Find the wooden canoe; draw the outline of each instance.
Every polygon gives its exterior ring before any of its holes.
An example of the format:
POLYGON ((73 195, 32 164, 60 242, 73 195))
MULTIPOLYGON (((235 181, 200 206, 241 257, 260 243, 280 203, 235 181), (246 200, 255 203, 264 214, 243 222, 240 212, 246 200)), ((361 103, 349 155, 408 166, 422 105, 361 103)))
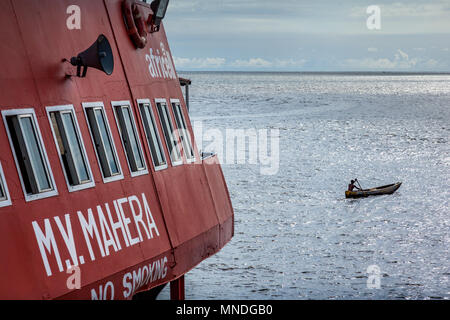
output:
POLYGON ((401 181, 396 183, 382 186, 374 188, 354 191, 345 191, 345 194, 346 198, 357 198, 370 196, 379 195, 391 194, 395 192, 401 185, 401 181))

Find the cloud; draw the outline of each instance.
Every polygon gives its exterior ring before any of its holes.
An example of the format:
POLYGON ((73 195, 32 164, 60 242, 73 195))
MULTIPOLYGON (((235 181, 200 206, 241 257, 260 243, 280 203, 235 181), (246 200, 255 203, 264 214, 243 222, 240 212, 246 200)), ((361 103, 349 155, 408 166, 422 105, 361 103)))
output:
POLYGON ((184 70, 208 70, 212 69, 229 70, 254 70, 258 69, 269 70, 275 70, 275 71, 295 68, 298 69, 302 67, 306 63, 307 59, 294 60, 296 59, 275 59, 270 61, 260 57, 245 59, 237 59, 229 62, 224 58, 192 58, 174 57, 174 62, 177 69, 184 70))
POLYGON ((305 59, 296 60, 294 59, 276 59, 274 63, 274 66, 281 68, 297 68, 302 67, 306 64, 307 60, 305 59))
POLYGON ((361 59, 346 59, 341 66, 345 68, 356 69, 380 70, 388 70, 396 68, 396 63, 386 58, 381 58, 377 59, 371 58, 365 58, 361 59))
MULTIPOLYGON (((380 4, 381 14, 382 17, 391 18, 432 17, 446 17, 450 12, 450 6, 447 0, 434 0, 433 3, 423 1, 419 1, 397 2, 380 4)), ((351 8, 349 16, 354 18, 361 17, 367 17, 366 10, 368 6, 356 6, 351 8)))
POLYGON ((435 68, 439 66, 439 62, 438 61, 433 59, 430 59, 423 64, 426 68, 431 68, 431 69, 435 68))
MULTIPOLYGON (((340 65, 359 66, 367 66, 371 69, 404 70, 420 70, 429 59, 438 61, 438 66, 445 66, 444 70, 434 66, 435 71, 450 71, 450 60, 448 39, 450 34, 450 0, 382 0, 372 1, 350 0, 343 1, 329 0, 312 1, 302 0, 285 0, 281 1, 265 0, 171 0, 164 22, 164 28, 168 38, 177 68, 181 70, 202 70, 293 71, 341 71, 346 69, 340 65), (366 10, 369 5, 379 5, 381 9, 381 30, 369 30, 366 23, 369 15, 366 10)), ((435 62, 431 61, 426 65, 431 67, 435 62)))
POLYGON ((290 68, 299 68, 304 66, 307 60, 305 59, 296 60, 294 59, 277 59, 270 61, 266 60, 262 58, 251 58, 247 60, 243 60, 239 59, 234 61, 229 65, 232 67, 255 68, 271 68, 275 70, 290 68))
MULTIPOLYGON (((408 54, 400 49, 397 49, 396 53, 394 54, 394 58, 372 58, 352 59, 348 59, 344 60, 343 65, 345 67, 355 69, 382 70, 392 70, 397 69, 406 70, 414 68, 418 63, 420 59, 414 58, 410 58, 408 54)), ((431 67, 431 64, 426 66, 427 68, 431 67)))
POLYGON ((377 58, 363 58, 359 59, 355 58, 349 59, 345 59, 340 66, 349 70, 361 70, 384 71, 436 71, 448 69, 448 64, 442 61, 436 59, 421 57, 423 58, 412 57, 401 49, 397 49, 393 58, 387 58, 383 57, 377 58))
POLYGON ((266 67, 264 68, 270 67, 274 64, 273 63, 269 61, 265 60, 261 58, 251 58, 248 60, 242 60, 238 59, 231 63, 231 66, 236 67, 251 67, 249 68, 256 67, 266 67))
MULTIPOLYGON (((244 34, 276 35, 281 33, 294 34, 359 34, 368 32, 365 24, 368 17, 366 10, 370 2, 358 0, 337 1, 333 0, 310 1, 302 0, 285 0, 281 1, 265 0, 194 0, 190 1, 182 0, 171 0, 169 5, 168 12, 164 21, 169 33, 175 35, 201 35, 225 36, 229 35, 240 36, 244 34), (180 29, 180 21, 183 21, 180 29)), ((450 5, 448 0, 403 0, 399 1, 385 0, 378 0, 371 4, 380 5, 382 24, 381 33, 395 34, 430 33, 447 33, 450 28, 450 5)))
POLYGON ((222 67, 225 64, 226 60, 225 58, 187 58, 173 57, 174 62, 177 69, 189 68, 190 69, 213 69, 222 67))
POLYGON ((407 61, 409 60, 409 55, 401 50, 399 49, 397 50, 398 54, 395 54, 395 56, 396 60, 400 60, 401 58, 407 61))

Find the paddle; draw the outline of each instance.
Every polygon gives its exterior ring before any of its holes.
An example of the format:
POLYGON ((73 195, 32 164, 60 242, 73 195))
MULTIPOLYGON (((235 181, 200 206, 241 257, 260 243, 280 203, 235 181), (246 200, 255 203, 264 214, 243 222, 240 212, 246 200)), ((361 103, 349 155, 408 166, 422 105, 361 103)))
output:
POLYGON ((358 182, 357 178, 355 178, 355 181, 359 183, 358 184, 360 188, 360 190, 363 190, 362 185, 361 187, 359 180, 358 182))

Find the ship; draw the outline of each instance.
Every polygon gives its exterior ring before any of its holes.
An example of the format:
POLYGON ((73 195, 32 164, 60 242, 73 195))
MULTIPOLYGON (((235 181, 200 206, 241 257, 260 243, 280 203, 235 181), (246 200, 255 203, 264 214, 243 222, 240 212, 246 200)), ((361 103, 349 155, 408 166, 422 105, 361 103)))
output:
POLYGON ((218 252, 232 239, 234 232, 234 213, 227 186, 218 158, 213 154, 204 154, 197 147, 182 87, 191 85, 191 80, 178 77, 163 24, 169 1, 101 0, 0 0, 0 58, 2 62, 0 74, 0 278, 0 299, 78 299, 87 300, 132 299, 146 293, 156 293, 170 283, 170 298, 178 300, 185 298, 185 275, 200 263, 218 252))

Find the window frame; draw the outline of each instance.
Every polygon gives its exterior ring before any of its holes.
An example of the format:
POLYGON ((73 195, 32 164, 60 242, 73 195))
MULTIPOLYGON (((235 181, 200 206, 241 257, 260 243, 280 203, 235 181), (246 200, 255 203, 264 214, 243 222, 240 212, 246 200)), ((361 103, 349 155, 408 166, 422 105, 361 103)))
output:
MULTIPOLYGON (((148 168, 147 162, 146 162, 141 141, 134 114, 133 109, 131 105, 131 102, 127 100, 121 101, 111 101, 111 104, 117 127, 119 132, 121 143, 125 153, 126 159, 127 157, 127 162, 131 177, 141 176, 149 173, 148 168), (128 107, 131 114, 131 119, 134 132, 136 139, 137 139, 139 151, 144 165, 144 169, 138 169, 137 171, 133 171, 130 162, 128 158, 128 153, 124 141, 122 134, 122 129, 117 112, 117 107, 128 107)), ((133 151, 133 156, 135 156, 134 153, 133 151)))
POLYGON ((12 202, 4 173, 1 162, 0 163, 0 188, 2 188, 4 194, 4 198, 0 198, 0 208, 12 205, 12 202))
POLYGON ((61 105, 57 106, 47 106, 46 110, 54 140, 58 151, 58 155, 67 185, 69 192, 73 192, 95 187, 95 181, 87 154, 84 142, 78 122, 75 110, 73 105, 61 105), (65 113, 70 112, 74 121, 74 125, 82 153, 83 158, 86 166, 87 171, 90 177, 90 182, 81 183, 78 185, 71 185, 68 178, 57 138, 53 125, 51 118, 51 112, 56 112, 65 113))
MULTIPOLYGON (((181 119, 186 127, 187 128, 181 128, 189 135, 185 138, 187 139, 192 137, 188 129, 188 128, 185 115, 184 116, 183 108, 179 99, 170 99, 170 103, 175 119, 175 123, 178 131, 182 130, 178 128, 177 115, 177 114, 174 109, 173 103, 177 105, 179 105, 182 118, 183 119, 181 119)), ((193 157, 191 158, 187 156, 187 151, 185 150, 185 146, 184 137, 180 136, 181 142, 181 144, 183 148, 185 158, 187 163, 191 163, 195 162, 197 158, 195 152, 193 141, 190 138, 188 144, 191 150, 192 154, 193 157)))
POLYGON ((83 110, 88 127, 91 139, 92 145, 94 149, 102 179, 104 183, 108 183, 124 179, 124 176, 120 161, 112 134, 111 128, 109 122, 108 116, 105 109, 103 102, 99 101, 97 102, 82 102, 83 110), (98 108, 102 110, 105 122, 106 129, 107 129, 114 155, 119 171, 119 173, 106 178, 103 171, 102 163, 100 160, 100 156, 98 153, 94 137, 89 119, 87 109, 91 108, 96 109, 98 108))
POLYGON ((169 134, 173 135, 174 133, 174 125, 172 120, 171 113, 169 107, 165 98, 156 98, 155 100, 155 104, 156 110, 160 123, 166 145, 169 155, 169 156, 172 166, 178 166, 183 164, 183 158, 181 152, 180 148, 179 150, 178 136, 172 138, 177 138, 177 143, 174 148, 177 148, 180 159, 176 161, 173 160, 171 154, 172 154, 172 150, 169 146, 166 135, 165 136, 164 128, 163 119, 161 119, 158 109, 158 103, 163 104, 165 104, 166 109, 167 107, 168 114, 169 120, 168 118, 169 123, 172 128, 172 132, 169 134))
MULTIPOLYGON (((3 110, 2 115, 10 146, 16 166, 26 202, 57 196, 58 192, 53 173, 43 139, 34 108, 26 108, 24 109, 17 109, 3 110), (29 194, 26 189, 24 179, 16 153, 9 126, 6 119, 11 116, 16 116, 19 118, 27 116, 31 116, 34 131, 40 150, 42 159, 44 163, 48 180, 51 185, 52 189, 34 194, 29 194)), ((35 175, 34 179, 36 179, 35 175)))
POLYGON ((145 136, 150 153, 150 157, 152 160, 153 166, 155 171, 163 170, 168 168, 168 163, 164 149, 163 143, 161 139, 159 130, 153 109, 153 106, 150 99, 137 99, 138 108, 140 114, 145 136), (146 104, 150 105, 149 106, 151 119, 149 119, 155 127, 156 138, 160 148, 161 154, 165 162, 165 164, 160 165, 156 166, 151 150, 148 133, 145 127, 144 118, 147 117, 143 114, 141 106, 146 104))

